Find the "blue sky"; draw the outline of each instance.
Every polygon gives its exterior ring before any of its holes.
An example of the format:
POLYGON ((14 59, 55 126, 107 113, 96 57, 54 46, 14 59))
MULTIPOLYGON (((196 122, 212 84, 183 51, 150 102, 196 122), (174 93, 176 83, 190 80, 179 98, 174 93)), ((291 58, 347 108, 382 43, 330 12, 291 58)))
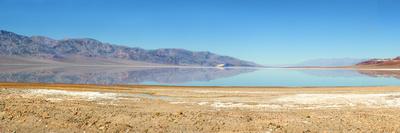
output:
POLYGON ((357 58, 389 57, 400 56, 400 0, 394 0, 129 0, 0 0, 0 29, 7 30, 26 35, 45 35, 56 39, 71 38, 81 38, 85 37, 94 38, 105 42, 149 49, 162 48, 182 48, 197 51, 208 51, 252 61, 262 64, 290 64, 300 62, 304 60, 319 58, 340 58, 344 57, 357 58))

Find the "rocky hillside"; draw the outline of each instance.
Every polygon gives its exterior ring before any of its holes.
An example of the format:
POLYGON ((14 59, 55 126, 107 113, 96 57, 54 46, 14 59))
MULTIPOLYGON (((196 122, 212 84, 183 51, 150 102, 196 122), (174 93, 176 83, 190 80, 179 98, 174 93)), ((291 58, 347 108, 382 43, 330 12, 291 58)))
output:
POLYGON ((397 58, 387 59, 374 59, 365 61, 357 64, 356 66, 361 67, 371 67, 388 68, 400 68, 400 57, 395 57, 397 58))
POLYGON ((139 48, 133 48, 124 46, 120 46, 102 42, 92 39, 87 38, 81 39, 73 39, 57 40, 41 36, 34 36, 30 37, 16 34, 8 31, 0 30, 0 56, 15 56, 29 58, 37 58, 61 62, 68 60, 75 60, 84 58, 85 60, 89 59, 93 59, 94 62, 99 59, 106 60, 110 60, 107 62, 111 62, 116 59, 121 60, 141 62, 161 64, 175 65, 216 66, 221 64, 225 64, 225 66, 245 66, 247 67, 258 66, 257 64, 250 62, 241 60, 227 56, 222 56, 208 52, 194 52, 182 49, 165 49, 147 50, 139 48))

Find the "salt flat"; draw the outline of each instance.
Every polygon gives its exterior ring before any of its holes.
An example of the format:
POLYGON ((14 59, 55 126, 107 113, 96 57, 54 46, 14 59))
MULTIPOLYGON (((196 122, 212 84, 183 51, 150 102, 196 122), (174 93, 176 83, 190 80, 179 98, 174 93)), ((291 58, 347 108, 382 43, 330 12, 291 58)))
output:
POLYGON ((22 132, 66 132, 77 131, 97 132, 101 131, 108 132, 176 132, 180 131, 193 132, 300 132, 305 131, 322 132, 399 132, 400 122, 396 121, 400 116, 397 112, 400 111, 400 87, 201 87, 179 86, 149 86, 127 85, 104 86, 96 85, 50 84, 10 83, 0 83, 0 132, 22 132))

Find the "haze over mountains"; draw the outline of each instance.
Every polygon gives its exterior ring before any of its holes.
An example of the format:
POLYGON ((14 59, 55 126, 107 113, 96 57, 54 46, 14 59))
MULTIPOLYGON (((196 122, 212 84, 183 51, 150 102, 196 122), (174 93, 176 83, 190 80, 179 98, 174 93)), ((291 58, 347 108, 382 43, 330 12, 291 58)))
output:
POLYGON ((347 58, 327 59, 318 59, 305 61, 301 63, 293 65, 290 66, 293 67, 347 67, 366 68, 400 68, 400 57, 395 57, 397 58, 377 59, 361 59, 347 58))
POLYGON ((0 64, 61 64, 98 65, 139 65, 148 66, 163 65, 186 66, 215 66, 223 64, 226 66, 236 66, 251 67, 260 66, 255 63, 238 59, 232 57, 219 55, 209 52, 194 52, 182 49, 163 49, 147 50, 135 47, 135 48, 104 43, 94 39, 85 38, 79 39, 73 39, 57 40, 42 36, 34 36, 30 37, 17 34, 8 31, 0 30, 0 64))
POLYGON ((347 58, 333 58, 327 59, 329 58, 322 59, 323 58, 319 59, 315 59, 304 61, 300 63, 292 65, 289 66, 300 67, 316 67, 314 66, 323 67, 336 67, 349 66, 353 66, 361 62, 368 60, 369 59, 365 59, 347 58))

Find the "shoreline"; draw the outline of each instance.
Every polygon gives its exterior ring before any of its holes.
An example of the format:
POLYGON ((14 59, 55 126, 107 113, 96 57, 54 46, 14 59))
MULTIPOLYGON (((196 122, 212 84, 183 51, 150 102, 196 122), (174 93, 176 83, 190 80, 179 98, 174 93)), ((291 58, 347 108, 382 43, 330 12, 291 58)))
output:
POLYGON ((400 91, 400 86, 311 86, 305 87, 301 86, 297 87, 283 86, 185 86, 163 85, 129 85, 121 84, 109 85, 87 84, 75 84, 53 83, 30 83, 8 82, 0 82, 0 87, 6 88, 27 89, 43 88, 44 89, 68 90, 73 91, 83 91, 87 90, 92 91, 106 91, 111 92, 121 90, 149 89, 177 89, 179 90, 190 89, 202 90, 207 89, 221 90, 230 91, 228 90, 237 91, 237 90, 244 91, 250 91, 254 90, 265 91, 306 91, 304 92, 311 91, 331 92, 340 91, 360 91, 358 92, 367 91, 377 91, 375 92, 383 91, 381 92, 388 91, 400 91))
POLYGON ((353 66, 333 67, 244 67, 240 66, 234 67, 227 67, 207 66, 189 66, 169 65, 165 64, 157 65, 149 66, 151 65, 80 65, 60 64, 0 64, 0 66, 28 66, 49 67, 103 67, 108 68, 106 67, 115 68, 197 68, 202 69, 200 68, 207 69, 212 69, 210 68, 217 69, 278 69, 299 70, 358 70, 379 71, 400 71, 400 68, 394 67, 359 67, 353 66))

